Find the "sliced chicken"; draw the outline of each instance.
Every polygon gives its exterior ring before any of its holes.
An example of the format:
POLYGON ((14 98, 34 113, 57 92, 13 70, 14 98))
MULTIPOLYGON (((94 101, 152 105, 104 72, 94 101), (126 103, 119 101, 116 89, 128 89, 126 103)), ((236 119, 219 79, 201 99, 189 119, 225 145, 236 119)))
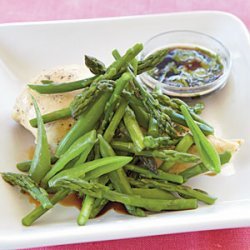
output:
MULTIPOLYGON (((29 120, 35 117, 35 112, 31 98, 31 94, 35 98, 39 106, 41 113, 44 114, 68 107, 70 103, 74 97, 79 91, 75 91, 57 94, 40 94, 36 92, 25 86, 22 92, 17 98, 14 108, 12 116, 14 120, 15 120, 23 126, 28 130, 36 137, 37 133, 37 129, 32 127, 29 122, 29 120)), ((83 66, 77 65, 66 66, 58 67, 49 71, 45 71, 43 72, 31 81, 28 83, 36 84, 40 84, 42 80, 50 80, 57 83, 68 82, 74 81, 86 78, 92 75, 89 73, 88 69, 83 66)), ((57 121, 46 124, 46 130, 49 144, 52 152, 54 152, 58 144, 63 137, 68 131, 75 121, 71 118, 61 120, 57 121)))

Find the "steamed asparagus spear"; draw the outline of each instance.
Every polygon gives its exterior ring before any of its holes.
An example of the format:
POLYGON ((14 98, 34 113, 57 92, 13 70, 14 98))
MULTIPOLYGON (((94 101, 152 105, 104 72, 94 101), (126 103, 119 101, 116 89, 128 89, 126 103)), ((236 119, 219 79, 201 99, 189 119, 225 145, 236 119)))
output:
MULTIPOLYGON (((133 192, 127 179, 127 177, 125 171, 121 168, 120 168, 115 171, 113 171, 109 173, 109 177, 115 189, 119 192, 127 194, 133 194, 133 192)), ((100 150, 102 157, 115 156, 115 153, 112 148, 104 138, 100 135, 99 136, 100 150)), ((132 206, 126 205, 126 209, 127 209, 129 213, 138 216, 145 216, 145 213, 140 209, 132 206)))
POLYGON ((41 205, 44 209, 48 209, 52 207, 52 205, 48 197, 47 191, 37 185, 30 177, 22 174, 8 173, 2 173, 2 178, 7 182, 15 186, 15 185, 20 187, 22 191, 29 193, 33 198, 41 203, 41 205))
POLYGON ((135 147, 138 152, 142 150, 145 147, 144 142, 144 137, 142 132, 137 121, 136 120, 134 113, 130 108, 127 108, 124 117, 124 122, 127 129, 133 142, 134 142, 135 147))
POLYGON ((157 173, 154 173, 142 167, 139 167, 135 165, 129 164, 125 166, 125 169, 128 170, 136 172, 143 176, 148 178, 151 179, 151 178, 163 180, 172 182, 181 184, 182 182, 183 184, 183 177, 180 175, 173 174, 167 173, 161 170, 158 170, 157 173))
POLYGON ((85 181, 81 179, 76 179, 67 178, 60 180, 57 184, 58 187, 64 188, 66 187, 73 191, 81 193, 89 194, 97 198, 105 198, 111 201, 121 202, 122 203, 128 205, 144 208, 150 211, 158 212, 165 210, 177 210, 192 209, 197 208, 197 199, 187 199, 165 200, 160 200, 143 198, 136 195, 132 195, 124 194, 114 191, 110 190, 110 188, 101 184, 97 183, 90 183, 85 181))
POLYGON ((85 64, 93 74, 98 75, 104 74, 106 70, 106 68, 103 62, 102 62, 96 58, 91 56, 85 55, 85 64))
MULTIPOLYGON (((62 93, 72 91, 79 89, 81 89, 88 86, 96 79, 97 79, 98 75, 93 77, 72 82, 58 84, 58 83, 35 84, 29 84, 28 86, 32 89, 42 94, 47 94, 62 93)), ((162 60, 167 52, 167 51, 158 51, 141 61, 138 62, 138 67, 137 74, 140 74, 153 68, 162 60)), ((95 73, 100 73, 105 71, 105 67, 102 67, 98 66, 98 71, 91 66, 95 73)), ((124 67, 123 71, 119 71, 113 78, 114 80, 118 78, 123 73, 124 73, 125 68, 124 67)))
POLYGON ((108 143, 111 142, 112 139, 115 133, 115 132, 119 125, 125 113, 126 108, 128 104, 128 102, 122 99, 119 106, 116 111, 106 130, 105 131, 103 136, 104 138, 108 143))
POLYGON ((168 136, 157 137, 155 138, 151 136, 146 136, 143 141, 146 148, 157 148, 171 146, 176 145, 179 141, 179 139, 172 139, 168 136))
POLYGON ((106 127, 106 126, 113 116, 115 107, 116 107, 118 102, 119 102, 122 91, 125 89, 128 83, 131 79, 131 77, 128 73, 124 73, 116 82, 114 90, 111 96, 109 101, 106 103, 104 111, 104 117, 102 121, 101 128, 99 129, 99 133, 103 133, 102 132, 106 127))
POLYGON ((160 49, 162 50, 158 50, 147 57, 143 60, 142 61, 138 61, 138 68, 137 73, 138 75, 144 72, 146 72, 158 65, 165 57, 168 52, 168 49, 160 49))
MULTIPOLYGON (((175 129, 170 125, 171 121, 168 115, 162 112, 161 111, 161 106, 160 106, 158 101, 154 99, 152 95, 145 88, 145 87, 140 84, 136 78, 136 77, 130 67, 126 68, 133 78, 133 82, 135 86, 139 92, 141 96, 140 96, 145 108, 147 108, 149 112, 158 122, 159 127, 161 130, 171 134, 172 136, 176 136, 176 132, 175 129)), ((118 60, 119 60, 120 56, 119 52, 115 49, 112 53, 114 57, 118 60)))
POLYGON ((38 123, 37 136, 37 147, 36 145, 34 156, 29 171, 29 175, 36 183, 40 183, 42 179, 47 173, 51 168, 50 159, 51 158, 50 153, 49 146, 48 142, 45 128, 41 115, 40 111, 35 99, 32 97, 33 102, 37 118, 38 123))
POLYGON ((202 192, 198 191, 186 186, 173 184, 174 183, 163 182, 147 179, 136 180, 131 178, 129 178, 130 184, 137 187, 141 187, 145 188, 146 187, 157 188, 168 191, 172 192, 176 192, 182 194, 187 195, 194 198, 207 204, 212 204, 215 202, 216 198, 210 197, 209 195, 205 194, 202 192))
MULTIPOLYGON (((195 176, 205 173, 209 171, 205 166, 203 163, 199 163, 185 170, 180 173, 179 174, 183 176, 184 180, 187 180, 195 176)), ((221 165, 228 163, 231 158, 232 154, 229 152, 227 151, 222 154, 219 155, 220 159, 221 165)))
MULTIPOLYGON (((35 221, 48 211, 51 208, 45 208, 41 206, 38 206, 22 219, 22 223, 24 226, 28 226, 32 225, 35 221)), ((65 198, 71 192, 67 189, 60 189, 50 200, 50 201, 53 206, 61 200, 65 198)))

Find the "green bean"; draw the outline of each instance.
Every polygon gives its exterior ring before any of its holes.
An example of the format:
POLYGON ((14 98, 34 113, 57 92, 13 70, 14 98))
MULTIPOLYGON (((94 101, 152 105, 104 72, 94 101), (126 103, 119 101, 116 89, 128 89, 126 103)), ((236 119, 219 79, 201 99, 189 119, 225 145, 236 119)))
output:
MULTIPOLYGON (((208 172, 208 170, 204 165, 203 163, 199 163, 185 170, 180 173, 179 174, 183 176, 184 180, 187 180, 193 177, 203 173, 208 172)), ((227 151, 219 155, 220 159, 222 165, 228 163, 231 158, 232 154, 229 152, 227 151)))
MULTIPOLYGON (((47 209, 45 209, 40 206, 36 208, 26 216, 24 218, 22 221, 23 225, 29 226, 30 225, 41 216, 49 210, 47 209)), ((58 202, 66 197, 70 192, 67 190, 63 189, 56 192, 56 193, 50 200, 53 205, 54 205, 58 202)), ((88 152, 91 150, 90 147, 92 148, 93 145, 89 144, 87 146, 86 144, 85 150, 82 154, 86 153, 84 152, 88 152)), ((80 157, 83 164, 86 159, 80 157)), ((53 160, 58 158, 52 157, 52 161, 53 160)), ((74 167, 75 165, 71 166, 74 167)), ((75 159, 71 160, 74 161, 74 160, 75 159)))
POLYGON ((62 93, 72 91, 79 89, 81 89, 90 85, 97 77, 98 76, 94 76, 86 79, 74 81, 73 82, 61 83, 56 83, 38 84, 28 84, 29 87, 34 90, 42 94, 51 94, 62 93))
POLYGON ((31 166, 29 170, 29 176, 38 184, 51 168, 50 159, 50 153, 46 132, 40 112, 39 108, 36 101, 32 95, 32 99, 36 113, 38 123, 37 138, 37 144, 36 146, 34 155, 31 166))
MULTIPOLYGON (((28 172, 32 163, 32 160, 25 160, 27 161, 23 161, 16 164, 17 169, 23 172, 28 172)), ((59 159, 56 157, 52 156, 51 159, 51 164, 53 164, 59 159)))
POLYGON ((96 132, 97 131, 93 130, 85 134, 75 141, 64 154, 62 154, 58 161, 56 163, 46 175, 43 179, 42 182, 43 185, 46 186, 48 181, 56 174, 64 168, 66 164, 70 162, 71 160, 75 158, 83 152, 84 152, 87 147, 88 149, 87 156, 90 151, 94 145, 96 141, 96 132), (91 147, 89 151, 89 146, 91 147))
POLYGON ((81 153, 79 157, 75 163, 74 166, 76 166, 85 162, 87 159, 90 153, 93 148, 94 144, 94 140, 92 145, 92 143, 90 143, 87 145, 86 146, 85 150, 81 153))
POLYGON ((125 165, 131 161, 132 159, 131 157, 119 156, 115 156, 113 157, 108 157, 91 161, 81 164, 78 165, 73 168, 61 171, 61 172, 56 175, 51 179, 50 178, 49 185, 50 187, 54 186, 57 181, 63 178, 69 177, 72 178, 84 177, 87 172, 93 171, 99 168, 101 168, 103 172, 103 174, 107 173, 105 169, 106 167, 109 171, 111 167, 114 170, 119 168, 125 165))
POLYGON ((106 93, 102 94, 91 107, 84 112, 79 118, 74 125, 61 141, 56 151, 56 156, 59 157, 64 153, 67 151, 67 150, 72 144, 75 141, 82 135, 86 133, 92 129, 99 120, 102 115, 104 110, 105 104, 110 97, 110 93, 106 93))
POLYGON ((183 105, 179 108, 181 108, 182 113, 184 116, 189 128, 191 131, 193 135, 194 141, 198 152, 205 167, 208 169, 217 173, 219 173, 221 165, 219 156, 217 152, 213 146, 208 140, 194 121, 189 113, 188 109, 183 105))
POLYGON ((95 179, 103 175, 107 174, 116 170, 122 167, 119 165, 112 164, 108 164, 106 165, 104 166, 106 167, 100 168, 101 167, 92 170, 87 173, 86 174, 83 178, 82 176, 83 179, 88 181, 91 180, 95 179))

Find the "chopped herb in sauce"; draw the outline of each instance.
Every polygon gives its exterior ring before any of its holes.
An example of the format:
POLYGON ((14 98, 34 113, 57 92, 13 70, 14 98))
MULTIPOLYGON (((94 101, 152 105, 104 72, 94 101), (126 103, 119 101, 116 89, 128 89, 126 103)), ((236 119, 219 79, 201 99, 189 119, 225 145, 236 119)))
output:
POLYGON ((153 78, 161 82, 170 86, 177 87, 192 87, 201 86, 212 82, 219 78, 223 73, 223 66, 218 55, 212 53, 203 49, 194 47, 174 47, 169 49, 169 51, 162 62, 153 69, 148 72, 153 78))

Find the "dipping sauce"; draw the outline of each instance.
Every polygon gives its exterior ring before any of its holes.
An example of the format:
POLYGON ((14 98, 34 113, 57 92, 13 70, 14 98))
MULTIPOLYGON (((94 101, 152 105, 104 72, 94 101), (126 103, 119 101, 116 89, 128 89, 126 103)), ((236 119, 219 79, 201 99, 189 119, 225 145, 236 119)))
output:
POLYGON ((205 85, 215 81, 217 79, 223 74, 223 65, 220 60, 219 56, 208 51, 197 47, 170 47, 168 52, 163 61, 159 64, 153 69, 148 72, 151 77, 160 82, 169 86, 178 87, 195 87, 205 85))

